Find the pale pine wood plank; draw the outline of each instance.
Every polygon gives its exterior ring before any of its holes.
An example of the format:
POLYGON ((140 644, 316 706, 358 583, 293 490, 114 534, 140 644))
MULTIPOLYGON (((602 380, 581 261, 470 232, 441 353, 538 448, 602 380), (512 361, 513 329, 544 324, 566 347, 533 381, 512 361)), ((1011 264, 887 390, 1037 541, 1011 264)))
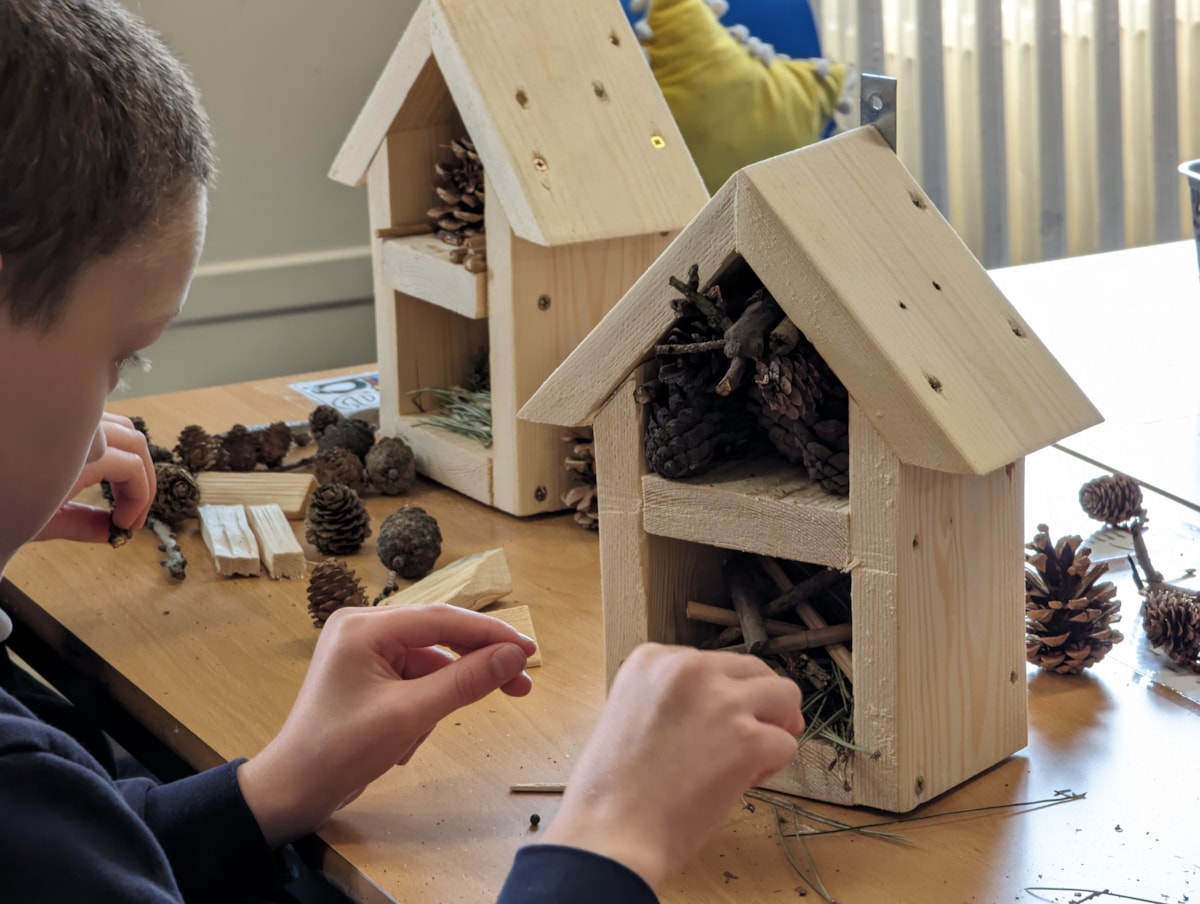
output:
POLYGON ((369 165, 389 132, 400 127, 414 128, 435 122, 452 102, 433 58, 429 38, 429 0, 422 0, 413 15, 332 163, 329 175, 331 179, 352 186, 364 183, 369 165))
POLYGON ((869 126, 743 169, 737 206, 738 248, 799 328, 807 335, 902 461, 937 470, 981 475, 1099 421, 1101 416, 1002 294, 876 131, 869 126))
POLYGON ((259 471, 246 472, 201 472, 196 477, 202 503, 212 505, 254 505, 277 504, 289 520, 298 520, 304 517, 311 494, 316 487, 316 479, 312 474, 259 471))
POLYGON ((672 480, 650 473, 643 477, 644 525, 648 533, 733 549, 842 568, 848 562, 850 508, 848 500, 828 494, 796 469, 781 460, 765 458, 724 464, 697 478, 672 480))
MULTIPOLYGON (((490 610, 484 614, 500 619, 531 639, 538 643, 529 606, 525 605, 515 605, 490 610)), ((537 648, 527 660, 526 667, 531 668, 542 667, 544 660, 543 653, 540 643, 537 648)))
POLYGON ((559 0, 552 16, 531 0, 442 0, 431 12, 431 45, 497 192, 488 196, 503 205, 518 236, 545 246, 679 229, 708 199, 703 183, 627 21, 618 6, 586 0, 559 0), (570 115, 570 127, 564 128, 564 115, 570 115))
POLYGON ((433 480, 487 505, 492 505, 493 463, 493 451, 475 440, 423 423, 428 415, 420 414, 392 418, 390 434, 403 438, 412 448, 418 471, 433 480))
POLYGON ((685 279, 690 266, 697 263, 702 282, 718 274, 735 256, 734 184, 730 180, 648 268, 521 409, 521 418, 544 423, 575 425, 590 423, 603 403, 645 357, 653 346, 669 329, 678 317, 669 305, 674 293, 669 284, 669 276, 685 279))
POLYGON ((517 413, 668 243, 668 236, 650 235, 546 248, 515 237, 501 208, 491 204, 487 207, 489 323, 494 448, 494 498, 497 506, 518 516, 562 509, 561 495, 572 486, 571 474, 564 468, 565 451, 561 428, 519 420, 517 413))
POLYGON ((297 539, 294 531, 278 504, 245 505, 246 518, 258 546, 260 559, 273 579, 300 579, 306 576, 306 562, 303 549, 297 539))
POLYGON ((379 605, 406 605, 442 602, 478 611, 512 592, 512 579, 503 549, 497 548, 461 558, 441 568, 417 582, 380 601, 379 605))
POLYGON ((248 525, 244 505, 199 505, 197 512, 204 542, 212 556, 217 573, 227 577, 236 575, 257 576, 262 570, 256 538, 248 525))
POLYGON ((450 258, 451 247, 432 235, 418 235, 401 238, 381 239, 381 273, 384 285, 388 288, 439 306, 469 319, 479 319, 487 316, 486 274, 468 272, 461 264, 452 262, 450 258))

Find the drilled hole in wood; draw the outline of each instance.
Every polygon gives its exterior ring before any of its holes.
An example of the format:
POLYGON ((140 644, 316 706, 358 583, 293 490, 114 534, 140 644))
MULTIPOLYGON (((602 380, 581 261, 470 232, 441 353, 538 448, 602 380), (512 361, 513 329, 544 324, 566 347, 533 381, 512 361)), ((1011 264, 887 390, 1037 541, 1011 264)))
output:
POLYGON ((941 287, 939 283, 937 281, 933 281, 932 284, 936 291, 941 291, 941 287))
POLYGON ((898 305, 900 309, 905 310, 909 309, 908 308, 905 302, 901 301, 898 301, 898 305))
POLYGON ((1009 679, 1011 683, 1016 683, 1018 676, 1017 672, 1014 670, 1010 672, 1009 679))
POLYGON ((943 388, 941 382, 937 377, 930 375, 926 375, 926 378, 931 388, 936 392, 941 393, 943 388))
POLYGON ((915 191, 910 191, 910 198, 914 206, 920 209, 926 209, 926 204, 923 198, 915 191))
POLYGON ((662 135, 655 133, 650 136, 650 142, 653 147, 657 149, 665 148, 666 142, 662 135))
POLYGON ((515 94, 515 98, 518 104, 524 109, 528 103, 528 97, 526 93, 523 89, 518 89, 515 94))
POLYGON ((593 90, 596 97, 601 100, 607 100, 608 98, 607 92, 604 86, 600 81, 597 80, 592 83, 593 90))
POLYGON ((925 786, 925 781, 923 776, 918 776, 915 782, 914 789, 916 794, 919 795, 923 794, 925 786))
POLYGON ((534 154, 533 161, 534 168, 540 172, 545 172, 548 168, 548 163, 545 158, 538 154, 534 154))
POLYGON ((614 46, 620 46, 620 37, 615 30, 610 32, 609 38, 609 42, 614 46))
POLYGON ((551 300, 548 295, 542 294, 537 300, 537 307, 539 311, 545 311, 549 309, 551 305, 551 300))
POLYGON ((1019 324, 1014 320, 1010 318, 1008 322, 1013 335, 1019 338, 1025 338, 1026 334, 1019 324))
POLYGON ((914 535, 912 542, 912 548, 915 550, 919 548, 919 536, 914 535))

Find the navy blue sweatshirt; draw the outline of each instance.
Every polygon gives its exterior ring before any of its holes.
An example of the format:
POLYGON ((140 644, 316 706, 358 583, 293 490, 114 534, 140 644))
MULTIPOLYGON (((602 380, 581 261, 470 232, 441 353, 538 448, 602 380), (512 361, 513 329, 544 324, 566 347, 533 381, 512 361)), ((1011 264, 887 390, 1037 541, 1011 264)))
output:
MULTIPOLYGON (((161 786, 147 779, 112 780, 100 764, 68 735, 42 722, 12 696, 0 688, 0 901, 28 904, 89 901, 143 904, 238 900, 278 888, 287 876, 280 853, 269 848, 242 795, 236 777, 237 761, 161 786)), ((550 845, 536 845, 519 850, 498 904, 595 904, 618 901, 624 904, 655 904, 657 898, 642 879, 622 865, 587 851, 550 845)))

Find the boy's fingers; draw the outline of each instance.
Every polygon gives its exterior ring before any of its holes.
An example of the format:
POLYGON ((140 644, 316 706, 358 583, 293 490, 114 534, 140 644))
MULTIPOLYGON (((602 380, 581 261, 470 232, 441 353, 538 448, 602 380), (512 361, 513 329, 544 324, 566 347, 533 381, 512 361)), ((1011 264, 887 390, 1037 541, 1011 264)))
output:
POLYGON ((67 503, 59 509, 35 539, 42 540, 61 539, 84 542, 107 542, 109 535, 110 514, 107 510, 79 503, 67 503))
POLYGON ((473 650, 458 660, 419 679, 407 682, 397 692, 405 695, 407 708, 417 710, 415 722, 432 725, 455 710, 481 699, 497 689, 519 681, 527 661, 527 655, 521 647, 509 641, 473 650))
POLYGON ((391 641, 405 649, 424 647, 445 646, 463 654, 496 644, 514 644, 523 649, 526 656, 531 655, 536 648, 532 641, 501 620, 469 610, 443 604, 386 607, 387 611, 367 613, 361 616, 350 611, 340 623, 349 626, 356 615, 364 629, 378 637, 385 650, 391 641))

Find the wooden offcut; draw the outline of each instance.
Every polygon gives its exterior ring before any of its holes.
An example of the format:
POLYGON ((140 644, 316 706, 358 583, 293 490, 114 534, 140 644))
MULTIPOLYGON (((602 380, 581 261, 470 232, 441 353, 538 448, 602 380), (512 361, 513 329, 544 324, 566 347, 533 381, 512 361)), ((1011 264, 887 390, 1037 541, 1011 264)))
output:
POLYGON ((474 610, 478 610, 512 593, 512 581, 504 551, 497 548, 458 559, 415 583, 380 601, 380 605, 406 605, 442 602, 474 610))
POLYGON ((564 467, 560 429, 517 419, 516 412, 703 205, 708 194, 624 14, 615 0, 561 0, 550 16, 537 0, 422 0, 333 163, 329 176, 341 183, 366 186, 372 242, 381 433, 406 439, 421 474, 493 507, 521 516, 560 510, 573 477, 564 467), (435 205, 434 166, 451 158, 450 142, 465 135, 473 141, 485 171, 484 236, 487 273, 470 272, 430 235, 403 235, 435 205), (493 441, 490 448, 426 423, 414 391, 466 384, 482 354, 486 356, 491 388, 493 441))
MULTIPOLYGON (((500 619, 537 643, 537 639, 528 605, 516 605, 508 607, 491 610, 484 614, 500 619)), ((528 658, 526 668, 540 667, 544 662, 540 643, 534 653, 528 658)))
POLYGON ((215 562, 217 573, 222 576, 257 576, 262 572, 257 542, 247 520, 244 505, 199 505, 198 514, 203 539, 215 562))
POLYGON ((257 542, 261 561, 266 567, 269 575, 275 579, 298 579, 306 576, 306 562, 303 550, 290 523, 278 504, 245 505, 247 520, 257 542))
POLYGON ((311 494, 318 484, 312 474, 260 471, 246 472, 201 472, 197 477, 201 502, 210 505, 278 505, 288 520, 300 520, 304 517, 311 494))
POLYGON ((837 750, 824 740, 806 740, 792 764, 767 785, 812 798, 903 813, 1006 758, 1026 744, 1022 500, 1024 456, 1099 421, 1099 413, 1004 297, 881 137, 869 126, 747 167, 734 175, 521 409, 521 416, 538 422, 594 428, 598 490, 606 665, 610 682, 623 659, 641 642, 695 643, 699 629, 685 618, 688 602, 730 605, 720 568, 732 549, 761 557, 781 596, 762 605, 763 626, 743 585, 732 597, 746 646, 768 652, 821 637, 853 693, 853 750, 837 750), (849 497, 833 497, 780 457, 730 462, 698 477, 675 481, 646 472, 643 411, 633 390, 654 376, 654 349, 678 319, 668 282, 697 266, 702 287, 716 283, 733 264, 748 266, 849 392, 849 497), (826 566, 849 576, 852 625, 829 627, 772 559, 826 566), (770 616, 790 609, 813 636, 803 641, 772 637, 770 616))

